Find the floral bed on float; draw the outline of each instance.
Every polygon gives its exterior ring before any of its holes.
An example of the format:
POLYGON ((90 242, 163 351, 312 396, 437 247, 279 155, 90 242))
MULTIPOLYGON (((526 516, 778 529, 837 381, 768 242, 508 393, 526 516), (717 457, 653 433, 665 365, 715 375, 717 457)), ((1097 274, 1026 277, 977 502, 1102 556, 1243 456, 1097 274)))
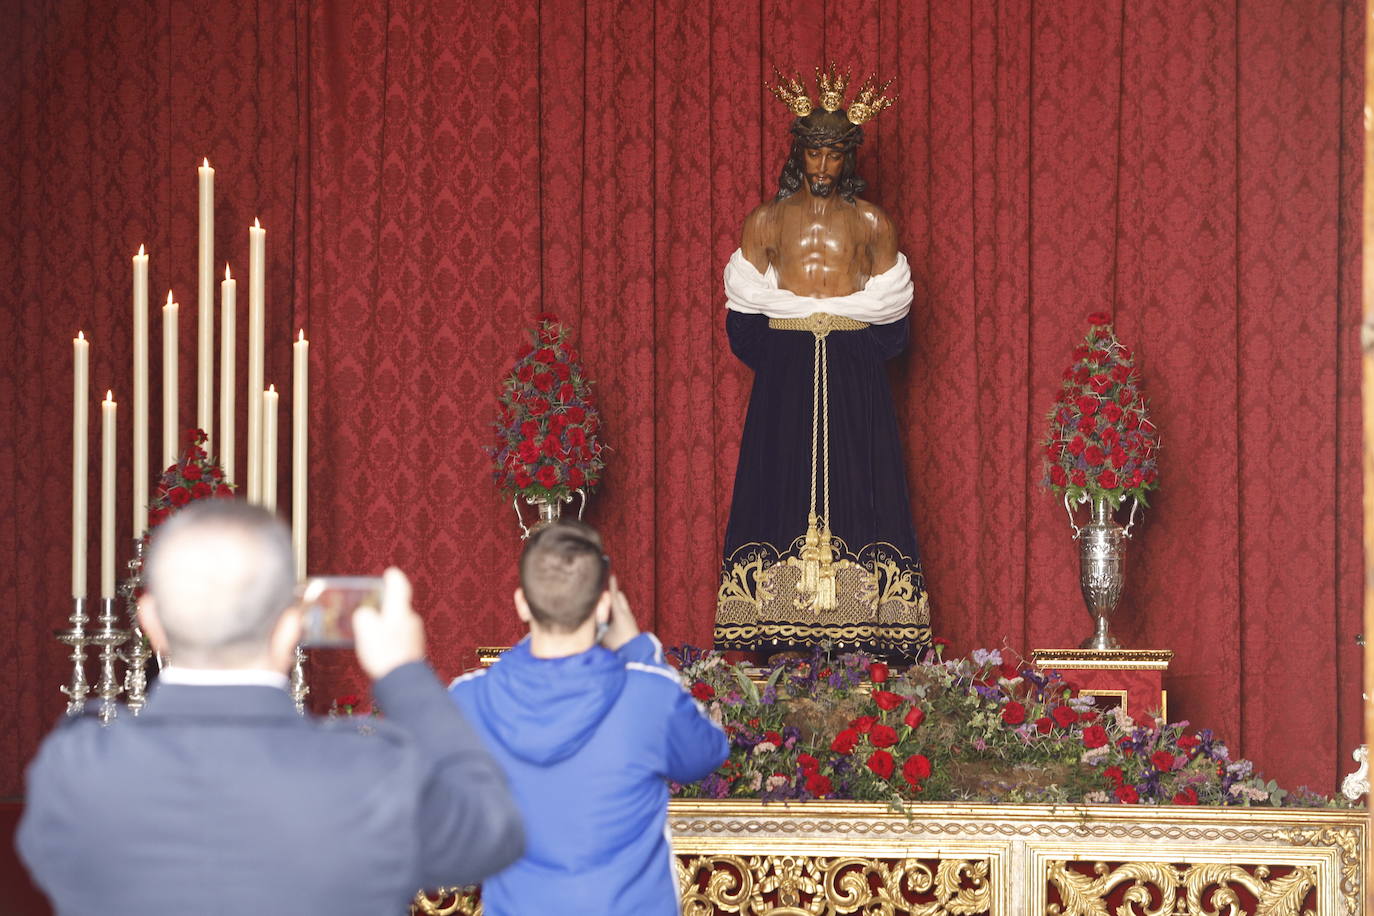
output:
POLYGON ((1349 807, 1346 801, 1303 790, 1288 791, 1261 777, 1248 760, 1232 760, 1226 746, 1207 729, 1193 730, 1187 721, 1169 723, 1150 715, 1129 717, 1117 708, 1101 712, 1057 673, 1037 671, 1007 651, 979 649, 966 658, 945 658, 946 644, 937 639, 935 648, 904 670, 855 654, 834 655, 818 648, 810 659, 788 660, 762 673, 728 662, 721 653, 684 647, 669 652, 694 695, 726 729, 731 741, 731 756, 718 771, 699 783, 671 787, 680 798, 757 798, 765 801, 846 800, 885 802, 898 809, 912 802, 946 802, 1349 807))

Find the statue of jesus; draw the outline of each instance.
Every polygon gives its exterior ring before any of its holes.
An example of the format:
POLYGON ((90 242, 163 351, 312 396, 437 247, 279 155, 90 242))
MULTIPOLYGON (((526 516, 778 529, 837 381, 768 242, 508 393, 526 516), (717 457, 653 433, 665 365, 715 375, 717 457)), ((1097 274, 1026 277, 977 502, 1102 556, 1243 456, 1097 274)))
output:
POLYGON ((842 105, 848 78, 833 67, 817 72, 818 106, 795 78, 768 88, 794 112, 792 151, 783 169, 776 197, 756 208, 746 219, 740 246, 725 269, 728 332, 733 352, 755 372, 725 539, 715 630, 717 647, 773 653, 828 642, 839 648, 895 657, 914 655, 930 642, 928 598, 911 514, 896 420, 884 364, 906 346, 912 285, 906 259, 898 250, 892 222, 879 207, 858 197, 866 187, 854 164, 864 124, 892 103, 873 79, 865 82, 847 109, 842 105))

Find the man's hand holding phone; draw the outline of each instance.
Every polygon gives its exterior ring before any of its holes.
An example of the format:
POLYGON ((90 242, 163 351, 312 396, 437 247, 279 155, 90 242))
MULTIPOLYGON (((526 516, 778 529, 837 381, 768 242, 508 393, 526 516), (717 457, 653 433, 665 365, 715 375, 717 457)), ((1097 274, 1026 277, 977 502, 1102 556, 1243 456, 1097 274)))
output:
POLYGON ((422 620, 413 610, 411 603, 412 588, 408 578, 399 569, 391 567, 384 573, 380 611, 364 606, 353 613, 353 625, 356 653, 362 668, 373 681, 379 680, 400 666, 425 659, 425 640, 422 620))
POLYGON ((600 640, 603 646, 613 651, 618 649, 638 635, 640 631, 624 594, 619 590, 617 578, 613 575, 609 577, 608 590, 610 597, 610 606, 609 623, 600 640))

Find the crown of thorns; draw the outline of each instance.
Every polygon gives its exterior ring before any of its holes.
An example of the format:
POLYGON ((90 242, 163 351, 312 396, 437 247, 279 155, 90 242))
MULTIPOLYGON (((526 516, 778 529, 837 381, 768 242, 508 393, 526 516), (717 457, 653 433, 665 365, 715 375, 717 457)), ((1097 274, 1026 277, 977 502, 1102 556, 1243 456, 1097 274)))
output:
MULTIPOLYGON (((874 74, 862 83, 846 111, 846 116, 853 125, 860 125, 872 119, 895 102, 897 97, 889 97, 885 94, 893 79, 879 84, 874 74)), ((801 82, 800 76, 784 77, 775 66, 773 70, 775 83, 765 83, 766 88, 799 118, 807 117, 817 106, 801 82)), ((827 70, 815 67, 818 106, 828 112, 839 111, 844 105, 845 91, 850 81, 850 72, 839 73, 836 64, 832 62, 827 70)))

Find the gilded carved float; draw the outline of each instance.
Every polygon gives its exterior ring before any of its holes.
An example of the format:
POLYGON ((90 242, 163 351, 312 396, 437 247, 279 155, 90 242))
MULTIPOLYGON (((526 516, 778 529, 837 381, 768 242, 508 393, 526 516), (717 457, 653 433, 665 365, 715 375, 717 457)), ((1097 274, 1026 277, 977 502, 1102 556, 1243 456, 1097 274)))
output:
MULTIPOLYGON (((1023 916, 1037 913, 1058 916, 1238 916, 1361 916, 1366 827, 1364 810, 1241 808, 925 804, 913 807, 911 818, 874 803, 846 802, 781 805, 742 800, 677 800, 669 807, 685 915, 803 916, 860 913, 869 916, 1023 916)), ((412 912, 429 916, 477 916, 481 905, 452 893, 419 895, 412 912)))

